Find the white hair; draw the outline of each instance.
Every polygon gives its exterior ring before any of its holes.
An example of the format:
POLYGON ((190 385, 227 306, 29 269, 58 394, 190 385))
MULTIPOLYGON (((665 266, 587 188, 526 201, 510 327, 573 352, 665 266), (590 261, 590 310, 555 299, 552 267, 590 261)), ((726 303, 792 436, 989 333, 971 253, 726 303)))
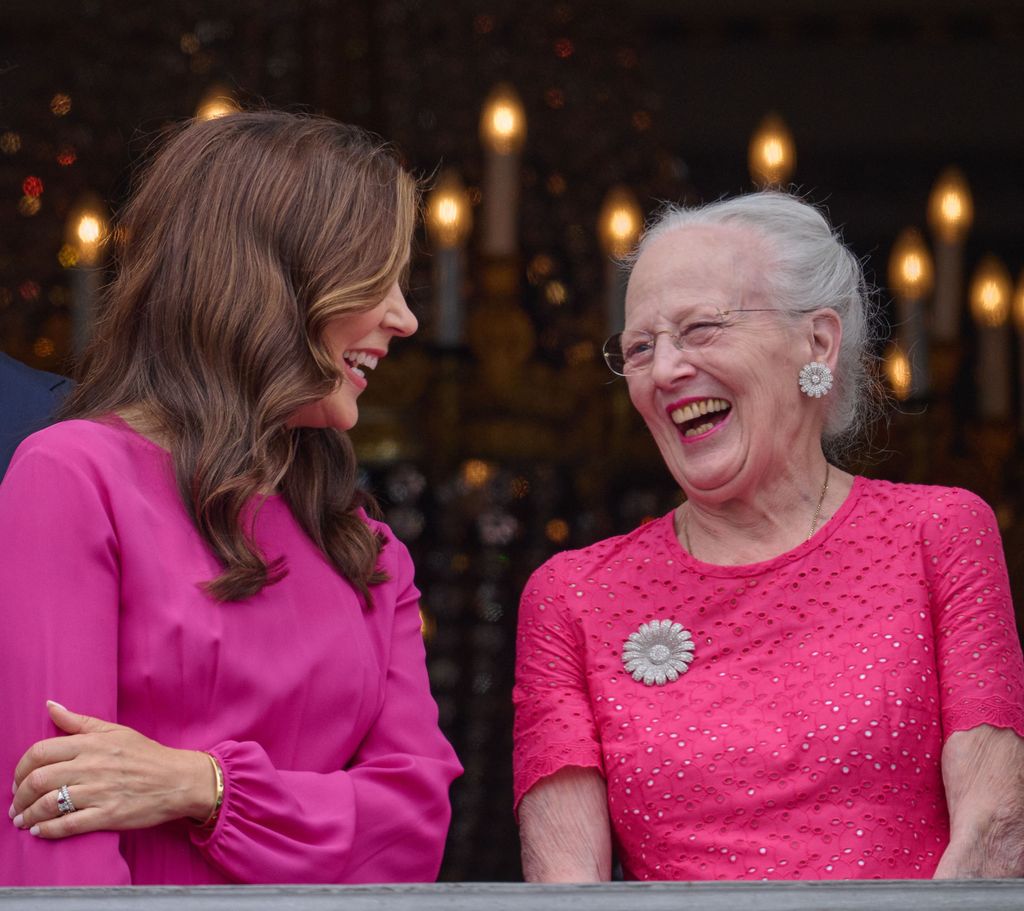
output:
POLYGON ((859 259, 849 250, 818 208, 788 193, 766 190, 694 207, 667 205, 653 218, 628 263, 631 267, 654 239, 682 227, 709 225, 733 225, 751 230, 762 239, 768 267, 763 288, 781 310, 805 314, 824 307, 836 310, 842 325, 842 336, 831 393, 828 398, 821 442, 834 457, 844 454, 861 436, 881 397, 871 367, 876 358, 875 349, 879 327, 873 296, 859 259))

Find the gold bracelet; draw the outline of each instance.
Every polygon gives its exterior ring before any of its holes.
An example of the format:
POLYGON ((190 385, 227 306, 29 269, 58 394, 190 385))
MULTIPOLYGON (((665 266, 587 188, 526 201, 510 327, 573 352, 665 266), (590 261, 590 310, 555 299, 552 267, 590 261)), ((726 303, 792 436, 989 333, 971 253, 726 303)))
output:
POLYGON ((222 769, 216 758, 211 753, 204 753, 210 761, 214 769, 216 780, 216 793, 214 805, 207 819, 201 825, 202 828, 213 828, 217 822, 223 801, 224 793, 224 779, 222 769))

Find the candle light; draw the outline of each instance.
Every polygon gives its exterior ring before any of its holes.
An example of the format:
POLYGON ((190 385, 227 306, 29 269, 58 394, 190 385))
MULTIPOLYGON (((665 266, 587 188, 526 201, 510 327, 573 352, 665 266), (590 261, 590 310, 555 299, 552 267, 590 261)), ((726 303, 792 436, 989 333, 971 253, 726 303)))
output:
POLYGON ((483 220, 482 253, 495 257, 513 257, 517 248, 518 219, 517 214, 520 178, 520 154, 526 138, 526 122, 524 110, 517 94, 510 84, 501 83, 491 92, 483 107, 480 124, 481 139, 485 149, 485 163, 483 187, 483 220))
POLYGON ((458 174, 450 169, 443 172, 427 200, 426 223, 429 236, 435 248, 433 261, 436 316, 436 340, 439 346, 449 348, 459 346, 463 340, 465 315, 462 292, 464 269, 464 243, 472 228, 472 215, 468 195, 458 174))
POLYGON ((889 263, 889 285, 895 295, 897 307, 897 336, 909 362, 912 385, 907 394, 916 398, 925 396, 928 391, 928 345, 925 321, 925 301, 933 287, 933 266, 931 256, 919 231, 913 228, 906 228, 898 236, 891 253, 889 263))
POLYGON ((1022 436, 1024 436, 1024 270, 1022 270, 1018 279, 1011 306, 1011 316, 1016 329, 1018 344, 1019 382, 1020 430, 1022 436))
POLYGON ((195 117, 200 120, 210 120, 240 111, 241 109, 231 90, 220 84, 215 84, 209 87, 197 106, 195 117))
POLYGON ((969 187, 963 173, 952 167, 944 171, 934 185, 928 201, 928 223, 935 237, 935 296, 932 329, 936 342, 947 343, 955 341, 959 335, 963 277, 963 260, 964 240, 973 220, 973 203, 969 187))
POLYGON ((102 271, 101 263, 103 251, 109 232, 104 205, 92 194, 83 197, 71 212, 66 225, 66 246, 72 253, 69 269, 71 280, 73 342, 76 353, 81 354, 87 341, 95 314, 95 303, 99 290, 102 271))
POLYGON ((778 115, 771 113, 764 117, 751 138, 748 150, 748 163, 751 179, 760 188, 778 187, 785 183, 795 170, 796 160, 796 148, 792 135, 784 122, 778 115))
POLYGON ((606 259, 607 325, 610 335, 621 331, 624 324, 624 306, 626 274, 619 261, 631 252, 639 238, 643 223, 643 214, 634 194, 625 186, 617 185, 608 191, 603 202, 598 221, 599 240, 606 259))
POLYGON ((1009 321, 1012 287, 1009 271, 998 258, 990 254, 984 257, 975 271, 970 288, 970 309, 977 326, 977 380, 979 413, 984 419, 1003 420, 1010 416, 1010 338, 1009 321))
POLYGON ((884 371, 890 387, 894 395, 898 400, 903 401, 911 396, 913 387, 913 366, 898 342, 892 342, 887 348, 883 358, 884 371))

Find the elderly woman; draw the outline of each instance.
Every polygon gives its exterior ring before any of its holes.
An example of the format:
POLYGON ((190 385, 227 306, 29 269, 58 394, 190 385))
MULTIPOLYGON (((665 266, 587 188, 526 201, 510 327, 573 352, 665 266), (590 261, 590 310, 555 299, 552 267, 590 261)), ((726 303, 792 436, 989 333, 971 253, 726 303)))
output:
POLYGON ((997 524, 986 504, 964 490, 889 483, 849 475, 825 456, 850 440, 864 413, 871 317, 861 268, 813 206, 772 191, 691 209, 669 209, 645 235, 629 280, 625 331, 604 346, 608 366, 622 376, 686 501, 671 513, 628 534, 556 556, 534 573, 522 596, 517 657, 515 787, 527 880, 608 880, 614 846, 627 879, 809 879, 1016 876, 1024 872, 1024 671, 997 524))

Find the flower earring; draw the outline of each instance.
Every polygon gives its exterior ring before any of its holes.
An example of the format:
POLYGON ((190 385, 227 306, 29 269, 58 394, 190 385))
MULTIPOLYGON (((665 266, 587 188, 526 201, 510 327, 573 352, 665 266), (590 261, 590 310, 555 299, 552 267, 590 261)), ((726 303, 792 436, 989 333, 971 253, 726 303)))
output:
POLYGON ((833 385, 833 373, 826 364, 819 362, 810 362, 799 371, 799 385, 802 392, 809 397, 818 398, 828 393, 833 385))

